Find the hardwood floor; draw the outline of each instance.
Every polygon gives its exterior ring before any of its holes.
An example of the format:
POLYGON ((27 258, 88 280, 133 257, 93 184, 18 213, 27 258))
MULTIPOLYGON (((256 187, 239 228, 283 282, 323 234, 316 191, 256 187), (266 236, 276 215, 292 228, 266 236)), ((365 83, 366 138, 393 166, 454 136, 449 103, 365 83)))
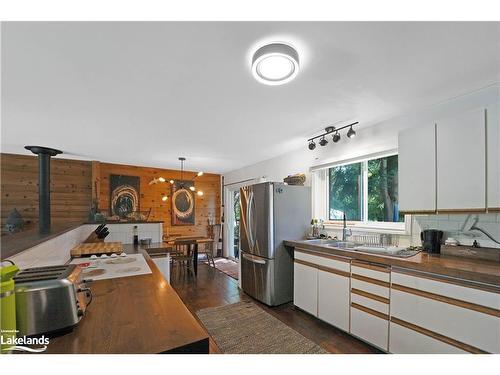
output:
MULTIPOLYGON (((238 281, 217 270, 200 262, 198 269, 198 276, 195 280, 189 273, 174 269, 171 276, 171 284, 189 309, 194 315, 198 310, 208 307, 220 306, 246 300, 252 300, 268 312, 304 336, 308 338, 331 353, 340 354, 360 354, 383 353, 377 349, 361 341, 338 329, 327 324, 298 309, 291 303, 271 308, 254 300, 238 289, 238 281)), ((210 345, 210 353, 216 353, 220 352, 215 342, 211 338, 210 345)))

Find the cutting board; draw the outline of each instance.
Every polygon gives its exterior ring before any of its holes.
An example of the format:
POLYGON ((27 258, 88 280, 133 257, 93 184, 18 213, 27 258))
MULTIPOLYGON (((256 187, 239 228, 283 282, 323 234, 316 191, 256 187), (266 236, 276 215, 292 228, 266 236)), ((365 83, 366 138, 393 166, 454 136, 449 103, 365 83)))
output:
POLYGON ((123 250, 123 244, 120 242, 98 242, 96 243, 83 243, 71 249, 70 254, 73 257, 81 257, 94 255, 109 254, 115 253, 120 254, 123 250))

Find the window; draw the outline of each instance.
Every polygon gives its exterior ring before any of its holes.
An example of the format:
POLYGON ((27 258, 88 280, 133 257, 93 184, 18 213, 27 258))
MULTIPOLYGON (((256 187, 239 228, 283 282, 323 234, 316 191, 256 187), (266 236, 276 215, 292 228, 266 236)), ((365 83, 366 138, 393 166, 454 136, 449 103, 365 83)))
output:
POLYGON ((349 220, 353 220, 360 221, 362 217, 362 163, 357 163, 335 167, 329 169, 329 220, 342 220, 344 213, 349 220))
POLYGON ((398 194, 398 155, 384 157, 367 161, 368 198, 367 201, 368 208, 367 213, 368 221, 393 222, 403 222, 405 218, 399 215, 398 194))
POLYGON ((367 224, 376 222, 383 223, 404 223, 404 215, 399 215, 398 194, 398 155, 392 155, 349 164, 332 167, 328 169, 328 217, 330 221, 343 220, 344 213, 347 220, 363 222, 367 224))

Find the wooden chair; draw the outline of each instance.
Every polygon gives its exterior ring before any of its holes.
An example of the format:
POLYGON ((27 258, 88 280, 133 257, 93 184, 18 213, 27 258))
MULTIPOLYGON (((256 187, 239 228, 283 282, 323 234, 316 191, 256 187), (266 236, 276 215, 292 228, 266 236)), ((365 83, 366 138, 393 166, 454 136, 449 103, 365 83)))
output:
POLYGON ((173 243, 174 250, 171 254, 172 267, 176 263, 179 267, 183 266, 187 270, 194 276, 193 261, 193 255, 191 251, 191 247, 194 243, 193 240, 176 240, 174 244, 173 243))
POLYGON ((215 269, 214 252, 216 253, 221 233, 221 226, 220 224, 216 224, 212 226, 213 240, 213 241, 207 244, 206 244, 204 249, 199 251, 199 254, 204 254, 206 255, 209 266, 212 261, 212 265, 215 269))

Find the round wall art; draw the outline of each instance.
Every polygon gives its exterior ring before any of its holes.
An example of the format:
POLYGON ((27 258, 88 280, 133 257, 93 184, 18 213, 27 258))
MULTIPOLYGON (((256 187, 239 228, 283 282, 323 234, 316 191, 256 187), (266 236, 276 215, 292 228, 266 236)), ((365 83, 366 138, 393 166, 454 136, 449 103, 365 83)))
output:
POLYGON ((195 201, 193 192, 189 188, 189 181, 176 181, 173 186, 172 203, 172 225, 194 225, 195 213, 195 201))

